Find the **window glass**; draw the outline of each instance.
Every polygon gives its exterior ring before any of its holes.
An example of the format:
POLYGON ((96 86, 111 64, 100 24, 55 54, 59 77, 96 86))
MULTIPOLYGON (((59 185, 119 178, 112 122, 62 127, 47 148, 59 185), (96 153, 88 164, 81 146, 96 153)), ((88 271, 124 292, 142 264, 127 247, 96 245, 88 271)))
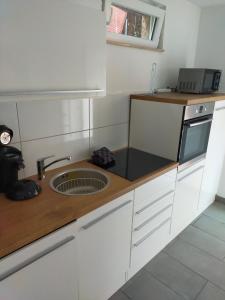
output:
POLYGON ((113 4, 111 6, 111 17, 109 25, 107 27, 108 32, 114 33, 141 38, 147 40, 153 40, 156 26, 158 18, 154 16, 145 15, 145 14, 126 8, 113 4))

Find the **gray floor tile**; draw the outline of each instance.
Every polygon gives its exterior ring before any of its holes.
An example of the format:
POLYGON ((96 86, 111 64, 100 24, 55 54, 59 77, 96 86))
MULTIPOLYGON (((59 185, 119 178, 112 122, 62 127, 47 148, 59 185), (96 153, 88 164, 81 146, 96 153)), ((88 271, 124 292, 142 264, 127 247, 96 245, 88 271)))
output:
POLYGON ((225 292, 217 287, 210 283, 208 283, 201 293, 197 299, 198 300, 224 300, 225 298, 225 292))
POLYGON ((151 261, 145 268, 149 272, 160 281, 176 292, 181 295, 188 300, 192 300, 196 298, 196 297, 205 285, 207 281, 197 274, 193 272, 173 258, 169 256, 165 253, 161 253, 151 261))
POLYGON ((120 291, 119 291, 116 293, 110 298, 107 300, 129 300, 129 299, 125 294, 120 291))
POLYGON ((213 219, 212 218, 205 215, 203 215, 194 223, 194 227, 196 227, 224 241, 225 241, 225 224, 224 224, 213 219))
POLYGON ((189 226, 184 232, 180 234, 179 238, 201 249, 218 258, 223 260, 225 256, 225 241, 222 241, 215 237, 195 227, 191 226, 189 226))
POLYGON ((225 263, 222 261, 209 255, 201 250, 179 239, 167 252, 168 254, 176 259, 191 269, 221 288, 225 290, 225 263))
POLYGON ((216 220, 220 222, 225 223, 225 205, 219 202, 214 202, 204 213, 204 215, 208 216, 215 219, 216 220))
POLYGON ((216 200, 215 202, 218 203, 218 202, 225 205, 225 198, 218 196, 217 195, 216 200))
POLYGON ((131 279, 120 289, 124 292, 127 288, 128 287, 134 283, 132 282, 135 282, 141 275, 142 277, 142 273, 146 273, 145 269, 143 268, 131 278, 131 279))
POLYGON ((177 237, 171 241, 163 250, 169 249, 176 241, 179 237, 177 237))
POLYGON ((174 292, 161 283, 153 277, 147 271, 143 271, 129 284, 127 284, 123 290, 127 296, 131 298, 133 300, 184 300, 184 298, 178 295, 174 292))

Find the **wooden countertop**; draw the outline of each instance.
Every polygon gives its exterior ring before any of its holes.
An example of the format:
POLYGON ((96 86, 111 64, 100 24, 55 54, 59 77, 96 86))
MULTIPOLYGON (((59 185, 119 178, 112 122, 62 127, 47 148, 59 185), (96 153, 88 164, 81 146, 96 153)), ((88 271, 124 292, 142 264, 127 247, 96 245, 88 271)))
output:
POLYGON ((225 100, 225 95, 224 93, 204 94, 206 95, 200 94, 202 95, 196 94, 188 94, 182 93, 168 92, 166 93, 160 93, 152 95, 153 94, 138 94, 136 95, 134 94, 130 96, 130 100, 131 99, 160 102, 163 103, 167 103, 183 105, 188 105, 201 104, 210 102, 214 102, 218 101, 225 100))
MULTIPOLYGON (((151 180, 177 167, 179 163, 171 163, 164 167, 152 173, 133 182, 129 181, 111 173, 104 171, 108 176, 110 180, 110 186, 105 190, 95 195, 83 196, 64 196, 53 191, 49 186, 49 182, 52 176, 69 169, 76 168, 92 168, 99 169, 99 168, 85 161, 83 161, 47 172, 46 178, 41 182, 39 182, 42 188, 42 193, 37 197, 31 200, 15 202, 7 199, 4 195, 0 195, 0 258, 1 258, 42 237, 72 222, 90 212, 109 202, 130 191, 146 182, 151 180)), ((36 176, 31 178, 36 180, 36 176)))

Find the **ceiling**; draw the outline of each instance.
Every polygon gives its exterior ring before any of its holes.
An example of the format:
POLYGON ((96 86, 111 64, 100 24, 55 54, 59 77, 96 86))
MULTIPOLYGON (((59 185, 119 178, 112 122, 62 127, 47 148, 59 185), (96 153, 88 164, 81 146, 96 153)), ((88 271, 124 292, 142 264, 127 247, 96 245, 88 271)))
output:
POLYGON ((188 0, 191 2, 201 7, 212 6, 223 4, 225 5, 225 0, 188 0))

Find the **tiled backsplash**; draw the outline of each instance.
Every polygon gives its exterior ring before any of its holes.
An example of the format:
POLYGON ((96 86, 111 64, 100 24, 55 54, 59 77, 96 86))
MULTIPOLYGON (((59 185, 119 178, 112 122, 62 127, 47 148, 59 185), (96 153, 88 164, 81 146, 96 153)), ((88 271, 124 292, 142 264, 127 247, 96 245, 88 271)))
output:
MULTIPOLYGON (((25 177, 36 174, 36 159, 53 154, 58 158, 67 155, 72 155, 72 162, 78 161, 90 157, 92 151, 102 146, 106 146, 113 150, 126 146, 128 142, 129 99, 128 95, 112 95, 99 99, 82 99, 55 101, 50 100, 45 101, 9 103, 0 103, 0 124, 4 124, 11 128, 14 132, 12 146, 22 149, 26 167, 23 173, 25 177)), ((68 162, 62 162, 52 167, 54 168, 67 164, 68 162)))

